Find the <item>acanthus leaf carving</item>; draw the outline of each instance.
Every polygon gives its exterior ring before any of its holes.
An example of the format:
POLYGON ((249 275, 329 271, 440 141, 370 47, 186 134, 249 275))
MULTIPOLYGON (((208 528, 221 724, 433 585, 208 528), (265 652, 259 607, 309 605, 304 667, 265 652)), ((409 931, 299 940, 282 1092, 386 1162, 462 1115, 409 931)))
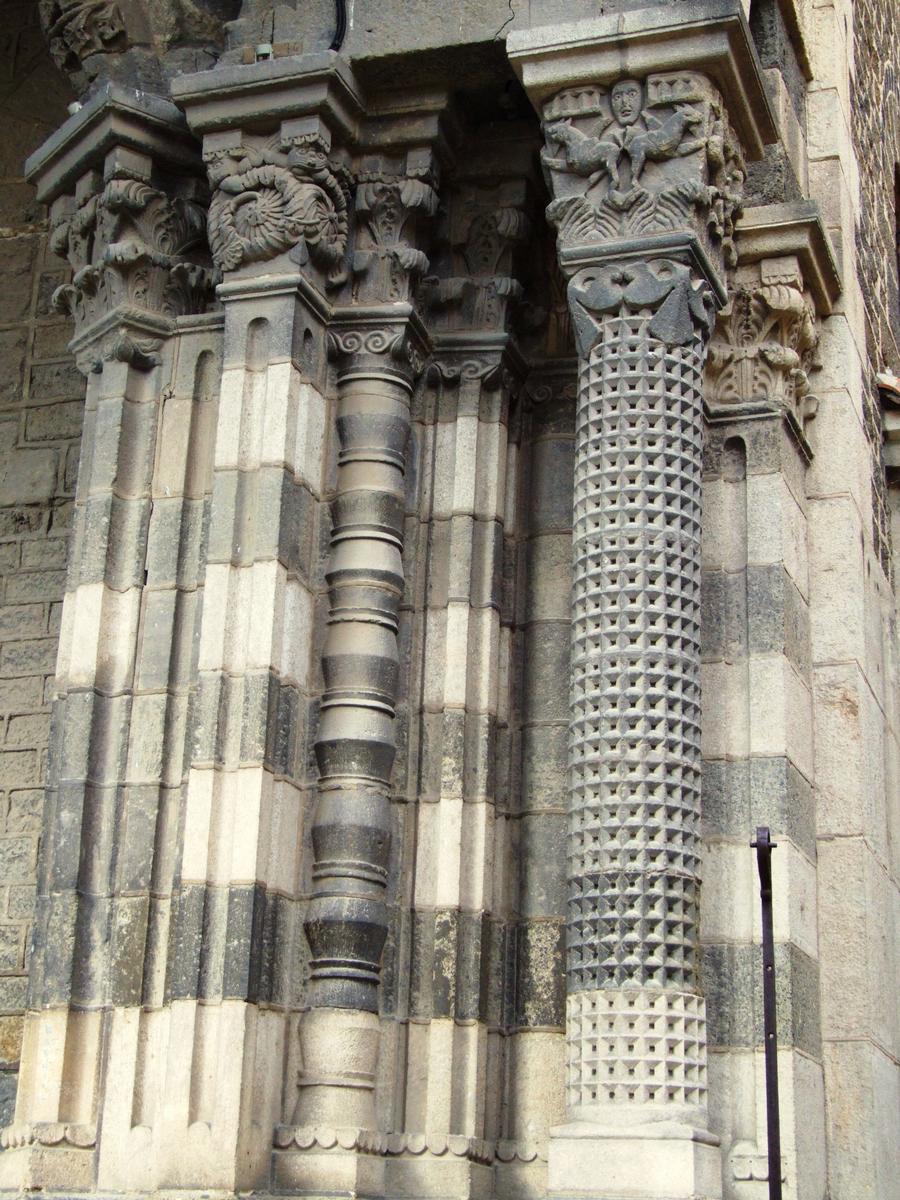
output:
POLYGON ((428 271, 429 257, 417 244, 420 240, 420 226, 437 212, 438 197, 431 174, 393 174, 373 171, 360 173, 357 179, 355 206, 357 221, 355 246, 351 264, 353 301, 374 300, 379 303, 407 300, 416 281, 428 271))
MULTIPOLYGON (((50 244, 56 254, 67 257, 73 272, 72 281, 59 287, 53 295, 54 306, 74 318, 76 339, 89 335, 90 328, 117 310, 134 313, 140 325, 147 315, 164 320, 205 310, 211 302, 216 275, 203 261, 205 222, 204 207, 190 195, 170 195, 142 179, 121 176, 112 178, 77 204, 71 197, 57 204, 51 226, 50 244)), ((130 338, 127 359, 145 370, 155 361, 154 354, 130 338)), ((123 357, 110 343, 111 357, 123 357)))

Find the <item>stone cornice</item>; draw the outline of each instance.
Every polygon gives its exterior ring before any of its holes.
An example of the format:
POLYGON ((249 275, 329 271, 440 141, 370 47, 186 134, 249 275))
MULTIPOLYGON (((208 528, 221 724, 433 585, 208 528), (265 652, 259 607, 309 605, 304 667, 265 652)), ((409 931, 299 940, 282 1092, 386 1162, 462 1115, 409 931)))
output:
POLYGON ((71 189, 77 179, 87 171, 100 164, 111 149, 121 147, 165 161, 168 166, 202 174, 202 165, 196 144, 179 109, 167 100, 110 83, 84 104, 26 160, 25 177, 36 187, 38 199, 47 204, 71 189))
POLYGON ((739 264, 749 264, 765 259, 792 255, 798 258, 805 284, 812 296, 819 316, 829 316, 842 289, 839 268, 817 205, 808 201, 746 208, 736 223, 736 241, 739 264))
POLYGON ((729 117, 741 141, 746 156, 752 160, 762 157, 764 146, 778 139, 776 125, 740 0, 705 0, 697 3, 655 6, 603 16, 590 20, 512 33, 507 41, 507 53, 535 106, 561 90, 585 84, 605 84, 626 75, 641 76, 656 72, 691 71, 708 75, 722 91, 729 117))
POLYGON ((362 92, 347 63, 336 52, 326 52, 261 61, 253 64, 220 66, 215 70, 181 76, 172 81, 172 97, 185 111, 191 127, 196 134, 204 135, 224 130, 276 124, 302 117, 319 117, 333 134, 343 139, 354 140, 364 106, 362 92))

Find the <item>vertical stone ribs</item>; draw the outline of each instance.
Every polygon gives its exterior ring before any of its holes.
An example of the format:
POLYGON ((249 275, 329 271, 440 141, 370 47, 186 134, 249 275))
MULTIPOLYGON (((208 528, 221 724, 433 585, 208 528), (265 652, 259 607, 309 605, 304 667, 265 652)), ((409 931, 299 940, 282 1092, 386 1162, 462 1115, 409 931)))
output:
POLYGON ((615 315, 601 321, 598 340, 582 364, 576 423, 573 640, 570 751, 572 797, 569 846, 568 979, 569 1028, 568 1099, 571 1107, 615 1101, 703 1103, 705 1089, 703 1001, 696 994, 700 771, 700 705, 699 666, 701 461, 703 336, 696 331, 685 345, 668 346, 649 331, 649 316, 615 315))
MULTIPOLYGON (((320 799, 313 830, 314 892, 305 929, 312 952, 311 985, 315 1005, 376 1011, 380 961, 387 928, 385 894, 390 846, 389 786, 395 753, 394 721, 398 670, 397 645, 398 611, 403 591, 402 549, 405 453, 409 434, 409 385, 389 372, 353 372, 339 378, 338 434, 340 443, 336 494, 332 509, 331 556, 327 573, 330 607, 323 661, 325 688, 316 752, 320 776, 320 799)), ((352 350, 356 339, 334 337, 336 349, 352 350)))

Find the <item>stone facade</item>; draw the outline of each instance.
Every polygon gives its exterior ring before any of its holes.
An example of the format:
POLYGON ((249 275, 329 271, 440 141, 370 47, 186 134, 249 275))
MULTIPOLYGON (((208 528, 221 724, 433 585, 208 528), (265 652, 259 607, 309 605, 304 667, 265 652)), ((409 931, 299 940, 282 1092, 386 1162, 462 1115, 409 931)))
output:
POLYGON ((768 1193, 758 897, 751 838, 760 824, 773 830, 783 1195, 795 1200, 890 1200, 897 1178, 900 777, 898 654, 890 522, 900 528, 900 364, 897 359, 898 19, 890 4, 836 0, 711 0, 443 5, 195 0, 44 0, 9 7, 9 88, 10 126, 3 143, 5 408, 0 483, 2 766, 5 824, 0 840, 0 1050, 10 1108, 0 1138, 0 1191, 70 1195, 290 1193, 471 1200, 759 1200, 768 1193))

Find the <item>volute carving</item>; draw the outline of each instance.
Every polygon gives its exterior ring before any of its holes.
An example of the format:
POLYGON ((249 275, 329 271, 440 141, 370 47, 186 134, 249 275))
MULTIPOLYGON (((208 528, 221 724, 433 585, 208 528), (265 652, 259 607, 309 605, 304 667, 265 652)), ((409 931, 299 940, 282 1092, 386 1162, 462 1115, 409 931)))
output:
POLYGON ((738 145, 725 117, 718 95, 707 78, 689 71, 649 75, 645 80, 622 78, 610 88, 595 86, 566 90, 544 105, 545 148, 541 156, 555 197, 547 209, 548 218, 557 227, 562 244, 581 244, 645 235, 699 226, 709 251, 732 263, 734 222, 744 176, 738 145))
POLYGON ((347 245, 349 178, 342 168, 329 160, 326 144, 316 135, 252 144, 213 152, 207 156, 209 178, 214 191, 209 213, 209 242, 215 264, 226 272, 250 263, 266 261, 287 250, 300 266, 311 261, 322 270, 331 286, 345 279, 341 267, 347 245))

